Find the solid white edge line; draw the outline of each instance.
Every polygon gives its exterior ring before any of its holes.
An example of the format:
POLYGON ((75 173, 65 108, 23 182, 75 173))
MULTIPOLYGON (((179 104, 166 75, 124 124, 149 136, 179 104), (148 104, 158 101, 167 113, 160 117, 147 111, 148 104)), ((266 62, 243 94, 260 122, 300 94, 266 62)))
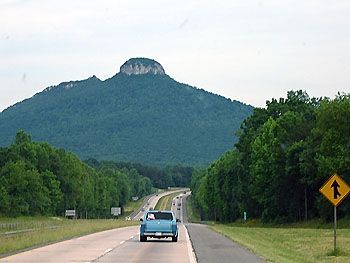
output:
POLYGON ((188 231, 185 225, 183 225, 185 229, 187 244, 188 252, 190 260, 190 263, 197 263, 196 258, 193 247, 192 248, 192 243, 189 237, 188 231))
POLYGON ((125 244, 125 241, 121 241, 120 244, 121 246, 124 242, 125 244))
POLYGON ((128 239, 133 239, 135 237, 133 236, 132 236, 128 239))

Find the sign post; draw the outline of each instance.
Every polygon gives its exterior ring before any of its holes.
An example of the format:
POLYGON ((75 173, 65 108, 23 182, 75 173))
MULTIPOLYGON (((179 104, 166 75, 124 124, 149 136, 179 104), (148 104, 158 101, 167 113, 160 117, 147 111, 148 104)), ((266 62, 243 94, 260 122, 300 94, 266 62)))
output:
POLYGON ((350 188, 348 184, 339 176, 337 174, 333 174, 325 183, 319 190, 333 205, 334 207, 334 253, 336 250, 336 240, 337 218, 337 214, 336 209, 337 207, 344 199, 349 193, 350 192, 350 188))
POLYGON ((336 250, 336 235, 337 223, 337 219, 336 206, 334 206, 334 253, 336 250))

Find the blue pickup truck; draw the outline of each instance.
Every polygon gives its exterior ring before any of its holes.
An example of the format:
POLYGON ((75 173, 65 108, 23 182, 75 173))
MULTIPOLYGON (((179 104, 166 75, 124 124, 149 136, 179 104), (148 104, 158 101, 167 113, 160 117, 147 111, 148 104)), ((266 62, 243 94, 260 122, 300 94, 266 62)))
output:
POLYGON ((171 237, 173 242, 178 242, 178 229, 177 222, 180 222, 175 217, 172 211, 157 211, 153 210, 145 212, 144 216, 140 219, 141 223, 140 228, 140 241, 143 242, 147 241, 147 237, 162 238, 171 237))

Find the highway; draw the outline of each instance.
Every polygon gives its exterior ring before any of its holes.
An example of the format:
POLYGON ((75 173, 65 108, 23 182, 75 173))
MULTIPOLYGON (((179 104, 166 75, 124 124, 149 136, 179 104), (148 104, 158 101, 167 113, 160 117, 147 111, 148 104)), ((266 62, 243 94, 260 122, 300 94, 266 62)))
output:
POLYGON ((134 220, 138 220, 143 216, 144 212, 145 211, 150 210, 151 207, 153 209, 156 205, 159 199, 164 196, 170 194, 180 191, 182 192, 184 190, 175 189, 177 190, 168 191, 154 195, 150 196, 143 204, 142 207, 144 211, 143 212, 141 208, 132 218, 134 220))
MULTIPOLYGON (((144 261, 160 262, 194 263, 195 259, 187 231, 184 225, 179 223, 179 238, 178 242, 171 242, 171 239, 151 239, 147 242, 139 242, 139 227, 137 226, 115 229, 92 234, 46 246, 31 250, 0 259, 0 262, 146 262, 144 261)), ((149 205, 154 207, 159 198, 166 193, 154 197, 149 200, 149 205)), ((143 216, 138 213, 135 218, 143 216)), ((183 202, 179 199, 177 202, 183 202)))
MULTIPOLYGON (((181 215, 184 217, 184 222, 187 228, 196 257, 197 262, 202 263, 213 263, 211 262, 220 263, 261 263, 265 261, 259 257, 248 250, 240 246, 226 237, 210 229, 207 225, 203 224, 195 224, 187 222, 187 212, 185 208, 181 215)), ((182 198, 182 207, 186 208, 187 195, 182 198)))
MULTIPOLYGON (((182 193, 177 197, 173 199, 172 208, 177 218, 181 220, 179 224, 179 238, 178 242, 172 242, 170 238, 166 239, 150 239, 146 242, 139 242, 139 226, 135 226, 110 230, 84 236, 31 250, 0 259, 0 262, 92 262, 147 262, 206 263, 236 263, 264 262, 262 259, 223 236, 211 230, 205 225, 188 223, 186 213, 186 198, 191 193, 187 192, 186 196, 182 193)), ((162 193, 145 201, 144 205, 149 206, 144 208, 154 207, 159 198, 165 194, 162 193)), ((142 208, 133 218, 138 220, 142 215, 142 208)))

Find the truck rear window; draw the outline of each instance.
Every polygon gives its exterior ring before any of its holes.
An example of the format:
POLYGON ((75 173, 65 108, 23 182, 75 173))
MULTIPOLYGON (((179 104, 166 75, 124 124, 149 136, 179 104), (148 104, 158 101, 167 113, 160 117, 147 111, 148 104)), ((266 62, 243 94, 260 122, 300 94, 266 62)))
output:
POLYGON ((146 219, 149 220, 173 220, 173 217, 171 213, 157 212, 149 212, 147 215, 146 219))

